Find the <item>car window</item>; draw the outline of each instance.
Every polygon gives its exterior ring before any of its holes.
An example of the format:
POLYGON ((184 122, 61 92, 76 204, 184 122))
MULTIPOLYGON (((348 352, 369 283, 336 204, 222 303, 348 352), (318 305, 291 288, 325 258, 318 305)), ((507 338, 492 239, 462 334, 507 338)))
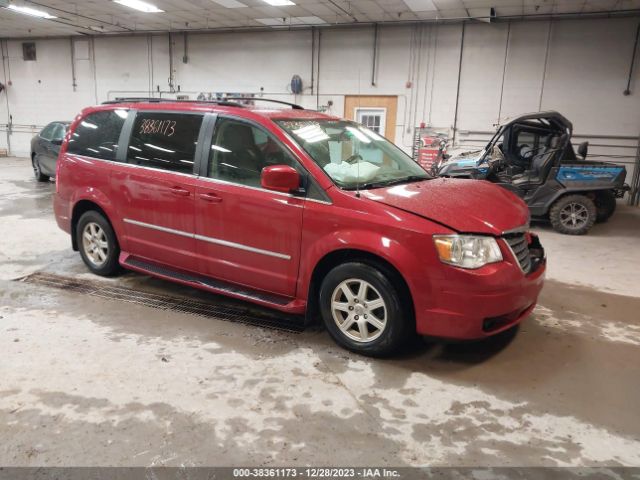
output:
POLYGON ((262 169, 267 166, 278 165, 288 165, 297 169, 302 176, 306 173, 298 163, 270 134, 263 129, 248 123, 239 120, 227 118, 220 118, 217 123, 213 138, 209 157, 208 172, 209 177, 254 187, 261 187, 260 177, 262 169))
POLYGON ((125 121, 129 113, 125 110, 120 109, 116 110, 108 110, 95 112, 85 117, 76 127, 69 140, 68 149, 68 153, 81 155, 108 160, 116 161, 116 155, 120 134, 125 121))
POLYGON ((202 114, 194 114, 154 112, 139 112, 136 117, 133 128, 127 154, 128 163, 183 173, 193 173, 194 162, 199 133, 203 118, 202 114))
POLYGON ((53 128, 52 140, 61 140, 63 139, 66 132, 66 127, 62 124, 56 123, 54 129, 53 128))
POLYGON ((55 123, 50 123, 41 131, 40 136, 42 138, 46 140, 51 140, 53 137, 53 133, 55 128, 57 124, 55 123))

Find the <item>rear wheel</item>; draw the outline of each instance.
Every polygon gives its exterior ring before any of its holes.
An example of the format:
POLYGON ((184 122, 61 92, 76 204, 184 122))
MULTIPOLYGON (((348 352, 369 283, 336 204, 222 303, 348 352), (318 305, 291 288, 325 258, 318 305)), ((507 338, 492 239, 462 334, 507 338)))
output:
POLYGON ((576 194, 563 196, 554 203, 550 210, 549 215, 552 226, 557 231, 564 234, 575 235, 582 235, 587 233, 591 228, 595 222, 597 214, 596 207, 593 201, 589 198, 583 195, 576 194))
POLYGON ((81 216, 76 227, 76 238, 82 259, 87 266, 93 273, 103 276, 111 276, 119 271, 119 267, 118 258, 120 253, 120 249, 114 231, 106 218, 100 213, 96 211, 88 211, 81 216))
POLYGON ((35 153, 31 155, 32 161, 32 165, 35 177, 38 182, 45 182, 49 181, 50 177, 42 173, 40 165, 35 154, 35 153))
POLYGON ((354 352, 372 356, 384 356, 392 353, 405 343, 411 332, 411 311, 389 276, 373 266, 358 262, 351 262, 337 266, 327 274, 322 283, 320 291, 320 308, 323 319, 329 333, 338 344, 354 352))
POLYGON ((595 201, 597 212, 596 222, 600 223, 604 223, 612 216, 615 211, 617 205, 616 198, 614 194, 611 190, 606 190, 597 193, 595 201))

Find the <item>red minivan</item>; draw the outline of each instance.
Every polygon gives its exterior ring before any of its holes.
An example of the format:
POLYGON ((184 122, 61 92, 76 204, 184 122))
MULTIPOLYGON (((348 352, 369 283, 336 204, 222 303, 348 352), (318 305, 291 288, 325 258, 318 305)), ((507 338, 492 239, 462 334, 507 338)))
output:
POLYGON ((291 313, 321 316, 331 336, 342 346, 367 355, 385 355, 397 350, 412 333, 457 339, 478 339, 513 327, 533 310, 544 281, 545 253, 536 235, 529 232, 529 209, 517 196, 488 182, 430 177, 417 163, 375 131, 349 121, 286 104, 286 108, 260 109, 230 101, 196 102, 150 99, 124 99, 85 109, 72 124, 62 146, 57 166, 54 211, 59 226, 71 235, 72 245, 93 273, 111 276, 122 267, 291 313))

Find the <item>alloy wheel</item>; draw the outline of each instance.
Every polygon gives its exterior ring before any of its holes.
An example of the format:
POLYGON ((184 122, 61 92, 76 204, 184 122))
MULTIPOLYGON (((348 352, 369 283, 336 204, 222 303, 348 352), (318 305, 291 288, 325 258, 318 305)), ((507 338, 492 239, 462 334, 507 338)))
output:
POLYGON ((105 264, 108 258, 109 248, 107 237, 105 232, 96 222, 88 222, 84 228, 82 236, 83 249, 87 259, 96 267, 99 268, 105 264))
POLYGON ((589 211, 584 205, 575 202, 571 202, 564 207, 560 212, 560 221, 562 225, 569 229, 578 229, 584 226, 588 222, 589 216, 589 211))
POLYGON ((376 288, 364 280, 352 278, 342 282, 335 288, 331 298, 331 310, 334 321, 343 334, 352 340, 361 343, 367 343, 376 340, 383 332, 387 325, 387 308, 384 300, 376 288))

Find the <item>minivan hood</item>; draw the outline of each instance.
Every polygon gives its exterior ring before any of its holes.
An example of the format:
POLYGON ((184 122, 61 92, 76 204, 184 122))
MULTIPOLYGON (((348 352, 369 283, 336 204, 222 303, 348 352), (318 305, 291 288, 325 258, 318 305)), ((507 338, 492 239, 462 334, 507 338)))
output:
POLYGON ((363 197, 421 216, 447 226, 459 232, 480 233, 495 235, 526 225, 529 220, 529 211, 527 206, 519 197, 505 189, 486 181, 465 179, 438 178, 430 180, 361 191, 363 197))

